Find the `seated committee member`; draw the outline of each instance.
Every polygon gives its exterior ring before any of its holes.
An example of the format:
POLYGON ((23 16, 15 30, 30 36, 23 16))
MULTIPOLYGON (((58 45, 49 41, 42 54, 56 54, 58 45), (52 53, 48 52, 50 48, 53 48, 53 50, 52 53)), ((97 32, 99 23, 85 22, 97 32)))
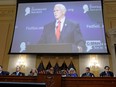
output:
POLYGON ((46 74, 55 74, 54 71, 54 67, 50 67, 47 71, 46 69, 46 74))
POLYGON ((0 76, 10 75, 9 74, 9 72, 5 71, 3 71, 3 67, 4 66, 0 65, 0 76))
POLYGON ((78 77, 78 76, 74 68, 70 68, 68 72, 68 75, 66 76, 71 77, 78 77))
POLYGON ((38 74, 38 72, 36 68, 35 68, 31 69, 31 70, 28 76, 37 76, 38 74))
POLYGON ((68 73, 67 74, 67 70, 63 69, 65 70, 61 70, 61 76, 63 77, 67 77, 68 73))
POLYGON ((44 26, 44 28, 43 32, 39 41, 39 44, 56 44, 58 45, 59 43, 62 44, 60 43, 65 44, 71 44, 72 48, 72 51, 75 52, 81 52, 86 51, 85 40, 84 42, 83 37, 81 33, 79 25, 69 20, 65 17, 66 11, 66 9, 64 5, 62 4, 56 4, 54 7, 54 15, 56 20, 44 26))
POLYGON ((10 75, 19 76, 25 76, 25 74, 21 72, 20 71, 21 68, 18 66, 17 65, 16 69, 17 70, 10 75))
POLYGON ((85 73, 83 73, 81 77, 95 77, 95 75, 94 74, 90 72, 90 68, 88 67, 85 68, 85 73))
POLYGON ((100 73, 100 77, 114 77, 114 76, 113 72, 110 71, 110 67, 109 66, 105 66, 104 69, 104 71, 100 73))

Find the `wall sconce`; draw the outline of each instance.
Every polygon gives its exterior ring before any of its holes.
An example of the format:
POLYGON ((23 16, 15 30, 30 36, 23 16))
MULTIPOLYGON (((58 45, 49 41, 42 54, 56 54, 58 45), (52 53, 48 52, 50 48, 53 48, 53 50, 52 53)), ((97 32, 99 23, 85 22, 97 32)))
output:
POLYGON ((89 65, 89 67, 93 67, 97 68, 100 67, 100 66, 97 59, 94 57, 92 58, 91 59, 89 65))
POLYGON ((96 57, 90 57, 89 67, 90 67, 92 74, 93 72, 95 76, 99 76, 100 65, 96 57))
POLYGON ((16 66, 20 66, 21 68, 25 68, 27 64, 26 63, 25 58, 23 56, 19 56, 19 58, 16 64, 16 66))

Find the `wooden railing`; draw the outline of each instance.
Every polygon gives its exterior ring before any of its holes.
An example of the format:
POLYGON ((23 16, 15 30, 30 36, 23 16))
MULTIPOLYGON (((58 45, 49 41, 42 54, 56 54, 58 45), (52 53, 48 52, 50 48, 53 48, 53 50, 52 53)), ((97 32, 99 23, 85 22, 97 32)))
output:
POLYGON ((62 87, 116 87, 116 78, 112 77, 81 77, 77 78, 62 78, 62 87))
POLYGON ((116 87, 116 77, 79 77, 75 78, 71 77, 65 77, 65 78, 63 77, 62 79, 60 75, 40 75, 38 76, 0 76, 0 82, 29 82, 42 83, 46 83, 46 86, 49 87, 116 87))

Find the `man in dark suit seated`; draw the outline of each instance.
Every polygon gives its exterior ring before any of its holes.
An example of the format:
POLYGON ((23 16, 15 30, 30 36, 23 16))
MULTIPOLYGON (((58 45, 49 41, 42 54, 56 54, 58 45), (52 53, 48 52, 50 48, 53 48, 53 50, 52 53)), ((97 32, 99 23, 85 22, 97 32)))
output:
POLYGON ((75 52, 84 52, 86 51, 85 40, 84 42, 83 37, 81 33, 79 25, 69 20, 65 17, 66 12, 66 8, 65 7, 63 4, 56 4, 54 7, 54 15, 56 20, 44 26, 44 29, 41 37, 39 41, 39 44, 58 44, 56 45, 61 44, 71 44, 72 46, 72 51, 75 52))
POLYGON ((0 76, 10 75, 9 74, 9 72, 7 71, 3 71, 3 67, 4 66, 0 65, 0 76))
POLYGON ((94 74, 90 72, 90 68, 88 67, 86 67, 85 70, 86 72, 82 74, 81 78, 82 77, 95 77, 95 75, 94 74))
POLYGON ((4 71, 5 73, 5 75, 9 75, 10 73, 8 71, 4 71))
POLYGON ((114 77, 114 76, 113 72, 110 71, 110 67, 109 66, 105 66, 104 69, 104 71, 100 73, 100 77, 114 77))
POLYGON ((10 75, 19 76, 24 76, 26 75, 22 72, 20 72, 21 67, 17 66, 16 69, 17 70, 10 75))

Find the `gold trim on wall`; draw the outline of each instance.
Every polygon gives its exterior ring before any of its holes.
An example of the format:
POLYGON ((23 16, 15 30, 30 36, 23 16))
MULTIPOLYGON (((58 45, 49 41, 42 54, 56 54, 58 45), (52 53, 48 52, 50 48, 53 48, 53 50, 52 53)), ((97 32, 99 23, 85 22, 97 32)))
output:
POLYGON ((1 49, 0 53, 1 55, 0 56, 0 60, 1 62, 0 63, 3 67, 4 70, 7 70, 8 69, 9 57, 9 53, 8 55, 9 51, 12 38, 13 31, 14 23, 15 18, 16 6, 10 6, 4 5, 6 6, 1 5, 3 6, 0 6, 0 26, 1 24, 0 29, 0 39, 1 37, 0 41, 1 39, 0 44, 0 49, 1 47, 0 51, 1 49))

